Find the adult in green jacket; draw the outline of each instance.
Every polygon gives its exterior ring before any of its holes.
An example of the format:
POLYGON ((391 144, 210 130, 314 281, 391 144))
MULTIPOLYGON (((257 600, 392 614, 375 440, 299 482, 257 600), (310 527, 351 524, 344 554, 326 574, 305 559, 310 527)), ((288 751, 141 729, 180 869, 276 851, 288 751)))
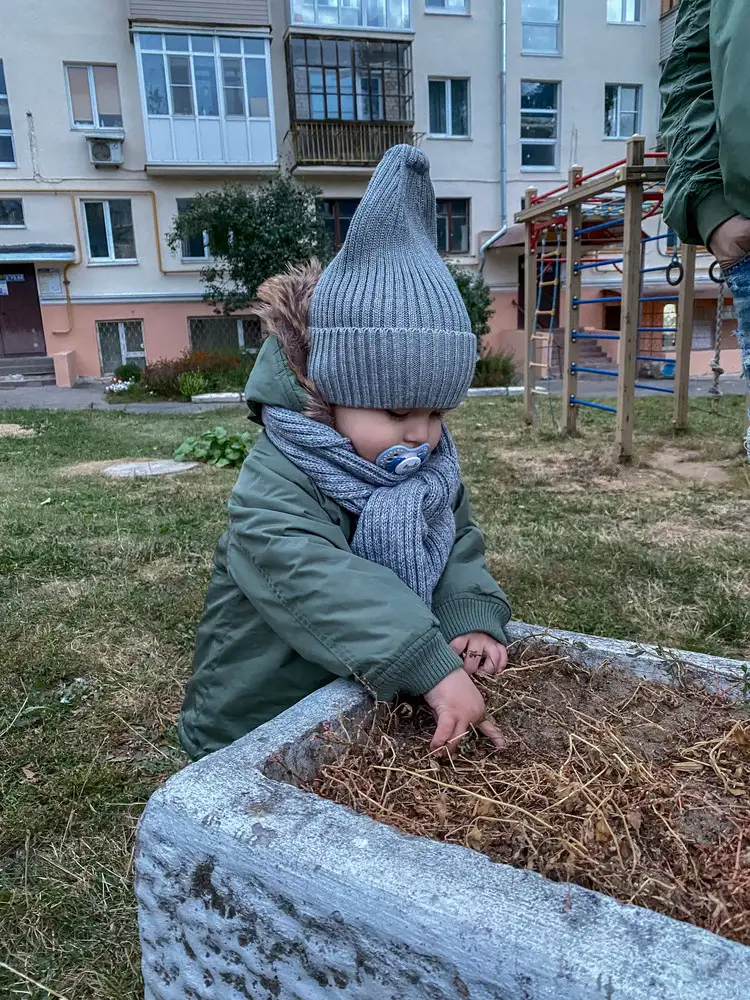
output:
MULTIPOLYGON (((193 676, 189 682, 180 723, 180 739, 193 760, 231 743, 337 677, 358 677, 384 700, 400 691, 420 696, 462 666, 462 659, 448 644, 457 636, 482 631, 503 644, 511 607, 485 566, 483 538, 471 515, 468 499, 462 487, 455 507, 456 541, 429 607, 387 567, 353 555, 349 545, 356 527, 355 517, 321 492, 311 479, 277 449, 263 432, 244 464, 229 503, 229 529, 219 542, 204 612, 198 631, 193 676)), ((304 340, 309 302, 320 271, 310 268, 268 281, 264 324, 274 334, 265 341, 247 385, 246 395, 252 418, 261 423, 262 405, 311 412, 310 386, 303 390, 304 376, 294 364, 304 340)))
MULTIPOLYGON (((746 0, 681 0, 673 49, 664 69, 661 84, 663 102, 662 133, 666 141, 669 167, 664 207, 665 220, 684 242, 707 246, 718 260, 735 299, 744 369, 750 387, 750 3, 746 0)), ((746 442, 750 459, 750 431, 746 442)))

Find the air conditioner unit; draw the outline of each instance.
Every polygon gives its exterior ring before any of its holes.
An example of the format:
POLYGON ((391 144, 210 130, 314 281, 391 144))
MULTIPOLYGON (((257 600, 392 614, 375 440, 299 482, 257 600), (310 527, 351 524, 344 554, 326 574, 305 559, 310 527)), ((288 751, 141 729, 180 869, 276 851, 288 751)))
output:
POLYGON ((122 139, 92 135, 87 137, 90 160, 96 167, 107 167, 118 168, 123 162, 122 139))

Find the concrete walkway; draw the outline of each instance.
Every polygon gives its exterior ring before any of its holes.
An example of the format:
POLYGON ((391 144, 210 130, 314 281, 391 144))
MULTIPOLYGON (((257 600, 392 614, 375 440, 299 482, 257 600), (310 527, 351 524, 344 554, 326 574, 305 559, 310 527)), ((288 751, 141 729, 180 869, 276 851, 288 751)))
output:
MULTIPOLYGON (((228 404, 173 402, 110 404, 103 398, 102 386, 85 385, 70 389, 52 386, 7 388, 0 390, 0 408, 85 410, 89 409, 118 411, 137 414, 160 413, 191 414, 227 408, 228 404)), ((579 381, 579 392, 582 398, 613 397, 617 395, 617 379, 581 379, 579 381)), ((723 376, 721 383, 722 393, 729 395, 745 395, 747 385, 741 375, 723 376)), ((707 397, 712 378, 690 379, 690 397, 707 397)), ((562 391, 562 380, 555 379, 538 383, 553 395, 560 395, 562 391)), ((653 380, 650 384, 658 388, 674 388, 673 380, 653 380)), ((651 391, 636 390, 638 396, 657 395, 651 391)), ((236 404, 229 404, 232 409, 236 404)))

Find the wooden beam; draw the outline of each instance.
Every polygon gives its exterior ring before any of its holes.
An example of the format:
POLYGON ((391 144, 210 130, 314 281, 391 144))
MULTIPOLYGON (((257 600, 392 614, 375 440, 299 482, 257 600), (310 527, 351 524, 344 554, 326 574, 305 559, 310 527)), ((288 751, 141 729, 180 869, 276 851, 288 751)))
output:
MULTIPOLYGON (((533 378, 532 363, 536 361, 536 346, 533 337, 536 331, 537 319, 536 315, 537 301, 537 256, 536 249, 533 245, 532 224, 527 222, 525 240, 524 272, 525 284, 524 308, 525 350, 524 377, 525 401, 525 421, 530 424, 535 423, 535 415, 532 391, 536 380, 533 378)), ((530 205, 537 192, 537 188, 531 187, 526 190, 526 204, 530 205)))
MULTIPOLYGON (((640 324, 640 308, 641 286, 643 183, 639 180, 630 184, 626 187, 623 244, 623 273, 617 409, 615 455, 618 462, 627 463, 632 457, 635 390, 637 362, 638 328, 640 324)), ((627 150, 628 166, 638 166, 643 163, 645 148, 645 137, 634 136, 628 141, 627 150)))
POLYGON ((697 246, 682 244, 682 258, 683 276, 679 291, 676 342, 675 391, 673 423, 675 430, 681 431, 686 429, 688 425, 690 365, 694 322, 696 256, 697 246))
POLYGON ((639 182, 643 184, 663 183, 666 178, 666 166, 629 166, 620 168, 612 174, 604 175, 578 186, 574 192, 566 191, 546 199, 538 204, 515 213, 514 222, 538 221, 549 218, 555 211, 566 208, 573 204, 585 202, 593 197, 624 186, 628 184, 639 182))
MULTIPOLYGON (((581 227, 582 213, 581 202, 568 206, 567 221, 566 269, 566 307, 563 376, 563 426, 568 434, 575 434, 578 408, 570 403, 571 397, 578 395, 578 374, 571 369, 579 361, 579 343, 573 340, 573 333, 580 329, 580 308, 574 304, 575 300, 581 297, 582 273, 575 266, 581 262, 582 252, 581 237, 575 236, 575 231, 581 227)), ((583 170, 580 166, 572 166, 568 173, 568 186, 570 191, 574 191, 583 170)))

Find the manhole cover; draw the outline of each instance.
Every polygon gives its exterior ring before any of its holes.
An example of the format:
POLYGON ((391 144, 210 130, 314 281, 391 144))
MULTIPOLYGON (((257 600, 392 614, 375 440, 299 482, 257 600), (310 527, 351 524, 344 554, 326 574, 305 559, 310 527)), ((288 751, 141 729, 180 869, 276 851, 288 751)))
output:
POLYGON ((104 475, 116 478, 127 478, 157 476, 163 476, 183 473, 197 467, 198 463, 194 462, 182 462, 171 460, 146 460, 116 463, 105 467, 102 471, 104 475))

